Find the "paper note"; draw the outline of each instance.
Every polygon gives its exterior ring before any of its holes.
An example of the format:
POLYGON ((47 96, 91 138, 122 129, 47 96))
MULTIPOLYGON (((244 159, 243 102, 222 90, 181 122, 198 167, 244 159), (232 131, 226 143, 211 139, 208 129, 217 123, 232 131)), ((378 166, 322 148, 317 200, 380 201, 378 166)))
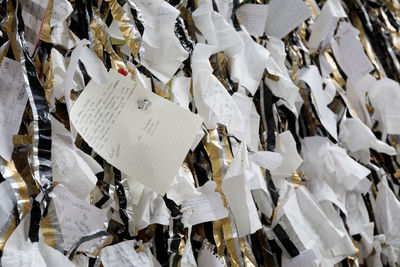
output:
MULTIPOLYGON (((236 31, 232 24, 228 22, 232 19, 226 20, 221 14, 213 10, 213 5, 212 1, 199 1, 197 9, 192 13, 192 17, 196 27, 200 30, 201 33, 207 41, 207 45, 213 46, 213 54, 223 51, 227 53, 231 57, 240 52, 243 47, 243 43, 239 35, 239 32, 236 31)), ((199 42, 195 45, 198 46, 199 42)))
POLYGON ((383 177, 382 181, 378 185, 378 193, 376 198, 375 211, 377 216, 376 221, 377 228, 379 232, 385 234, 387 243, 398 242, 398 238, 396 234, 399 232, 400 228, 399 224, 397 223, 400 218, 400 202, 396 196, 390 188, 386 177, 383 177))
POLYGON ((254 35, 261 36, 263 35, 268 13, 268 5, 250 4, 245 4, 238 9, 236 14, 243 24, 250 35, 254 35))
POLYGON ((232 81, 240 83, 238 85, 244 87, 253 95, 255 94, 259 86, 265 70, 270 54, 266 48, 259 44, 255 42, 249 34, 244 30, 237 32, 244 45, 239 53, 231 57, 232 61, 231 66, 231 77, 232 81))
POLYGON ((351 152, 364 151, 368 152, 368 162, 369 160, 369 147, 381 153, 385 153, 389 155, 396 155, 396 150, 391 146, 377 139, 371 130, 358 118, 344 118, 344 120, 341 128, 340 137, 339 135, 340 140, 351 152))
POLYGON ((63 85, 64 87, 64 94, 66 105, 69 113, 72 104, 70 96, 71 92, 71 91, 74 87, 74 76, 79 60, 84 49, 85 45, 90 44, 89 40, 83 39, 77 43, 72 53, 64 79, 63 85))
POLYGON ((136 252, 134 248, 136 240, 130 240, 128 241, 121 242, 114 245, 105 247, 101 251, 100 257, 102 264, 106 267, 112 267, 133 266, 152 266, 151 260, 144 251, 140 252, 136 252))
MULTIPOLYGON (((312 249, 318 252, 318 256, 322 252, 324 257, 331 258, 333 253, 328 252, 331 250, 340 242, 345 233, 342 229, 337 227, 326 215, 319 205, 313 200, 312 196, 307 189, 302 186, 300 186, 284 205, 281 210, 285 213, 272 225, 274 229, 279 223, 296 246, 301 252, 305 249, 312 249)), ((283 235, 279 235, 279 239, 283 237, 283 235)), ((331 265, 323 265, 327 267, 331 265)))
POLYGON ((268 58, 267 67, 268 72, 274 75, 279 77, 278 82, 268 78, 264 80, 265 83, 270 89, 273 94, 278 97, 281 98, 285 105, 297 116, 298 112, 295 106, 296 100, 300 97, 299 92, 299 88, 294 84, 292 79, 289 74, 285 65, 286 57, 285 46, 284 42, 279 39, 275 37, 271 36, 267 45, 267 48, 270 53, 270 57, 268 58))
POLYGON ((95 174, 102 171, 101 166, 91 157, 78 149, 75 145, 71 133, 65 129, 64 125, 51 116, 52 132, 52 152, 51 156, 53 164, 52 167, 53 175, 53 179, 59 182, 67 187, 69 191, 79 198, 84 199, 88 197, 91 191, 95 187, 97 180, 95 174))
POLYGON ((197 259, 198 267, 221 267, 226 266, 225 262, 223 257, 219 257, 219 255, 218 254, 214 254, 213 249, 210 244, 206 241, 208 240, 204 240, 201 248, 199 251, 197 259))
POLYGON ((84 65, 86 70, 89 75, 95 82, 99 84, 103 84, 108 83, 107 76, 107 71, 103 63, 96 54, 93 50, 85 46, 84 45, 82 49, 83 49, 79 59, 84 65))
POLYGON ((282 161, 282 157, 279 153, 267 151, 258 151, 249 155, 251 161, 257 165, 263 168, 270 170, 275 170, 280 165, 282 161))
POLYGON ((0 216, 0 235, 2 235, 6 232, 10 225, 9 224, 11 221, 14 215, 14 207, 15 209, 17 203, 17 199, 15 198, 13 189, 10 184, 7 180, 0 183, 0 194, 1 198, 0 209, 2 216, 0 216))
POLYGON ((363 45, 358 37, 359 31, 355 28, 348 22, 342 22, 339 27, 338 31, 335 37, 335 40, 332 41, 332 49, 336 59, 338 62, 340 67, 348 77, 350 79, 354 82, 361 80, 364 76, 374 69, 373 65, 367 56, 364 51, 363 45))
POLYGON ((177 172, 196 136, 202 122, 200 117, 180 107, 149 91, 140 85, 114 71, 110 71, 108 75, 110 83, 100 86, 92 80, 87 86, 74 105, 70 113, 72 122, 76 129, 90 146, 111 164, 115 166, 132 178, 147 186, 162 195, 166 192, 177 172))
POLYGON ((186 109, 189 109, 189 102, 190 104, 192 98, 191 95, 190 90, 191 82, 191 78, 189 78, 184 76, 175 77, 172 81, 171 87, 171 91, 173 96, 173 102, 177 104, 186 109))
POLYGON ((265 27, 265 32, 269 35, 271 35, 280 39, 282 38, 298 26, 305 20, 310 17, 312 12, 310 7, 304 1, 300 0, 272 0, 269 6, 268 15, 265 27))
POLYGON ((25 39, 28 44, 29 53, 31 56, 34 52, 40 37, 41 30, 46 12, 47 7, 49 0, 26 0, 22 2, 22 16, 24 23, 24 33, 25 39))
POLYGON ((317 258, 316 257, 313 250, 305 250, 299 255, 291 259, 286 263, 286 267, 302 267, 306 266, 313 267, 318 267, 319 265, 315 262, 317 258))
POLYGON ((39 230, 39 242, 32 242, 28 237, 28 232, 30 219, 30 215, 24 217, 8 239, 4 247, 1 260, 1 267, 14 267, 18 266, 31 267, 46 267, 53 266, 74 267, 75 265, 62 253, 46 244, 42 235, 41 230, 39 230))
POLYGON ((328 108, 328 98, 323 90, 322 85, 323 82, 318 70, 318 68, 314 65, 310 65, 312 66, 302 68, 298 73, 298 80, 301 80, 308 84, 311 90, 312 102, 317 112, 319 118, 321 122, 324 127, 335 140, 337 140, 337 136, 336 115, 333 111, 328 108))
MULTIPOLYGON (((224 177, 222 184, 222 189, 227 201, 229 209, 232 211, 239 237, 254 233, 262 227, 261 222, 258 216, 257 209, 251 193, 251 189, 255 189, 262 186, 252 171, 250 161, 247 152, 246 145, 243 141, 240 145, 236 154, 224 177)), ((266 189, 265 182, 264 183, 264 189, 266 189)))
POLYGON ((178 173, 171 184, 167 192, 167 197, 172 200, 179 206, 183 201, 194 198, 200 195, 200 194, 194 185, 194 179, 192 174, 189 168, 185 164, 179 169, 178 173))
POLYGON ((205 124, 208 129, 212 129, 217 128, 217 123, 225 125, 229 133, 241 140, 244 139, 244 131, 245 123, 240 111, 236 103, 221 82, 212 74, 213 70, 211 65, 209 59, 213 52, 215 47, 208 45, 198 43, 195 47, 192 58, 193 82, 193 88, 194 100, 199 114, 204 118, 205 124))
POLYGON ((147 187, 144 187, 141 193, 140 199, 138 203, 133 205, 133 213, 135 218, 134 223, 136 227, 140 230, 146 228, 150 224, 155 224, 155 223, 163 225, 169 225, 170 213, 162 197, 147 187))
POLYGON ((339 0, 328 0, 323 7, 321 12, 316 20, 312 26, 312 30, 308 45, 310 49, 310 53, 315 52, 319 47, 322 41, 322 46, 324 47, 329 44, 331 38, 336 28, 336 25, 339 19, 343 17, 347 17, 347 16, 339 0))
POLYGON ((279 176, 285 178, 289 176, 299 167, 303 160, 297 152, 296 143, 293 136, 290 131, 285 131, 276 136, 276 152, 279 152, 282 158, 281 164, 275 169, 270 172, 274 176, 279 176))
MULTIPOLYGON (((57 185, 52 191, 51 196, 54 203, 58 219, 60 223, 61 231, 63 235, 63 241, 62 247, 67 251, 84 235, 91 233, 91 232, 99 229, 104 230, 106 229, 106 224, 108 221, 107 217, 108 209, 103 210, 77 198, 70 193, 66 188, 61 185, 57 185)), ((84 243, 79 247, 82 249, 90 249, 92 245, 97 241, 95 239, 84 243)))
POLYGON ((258 134, 260 122, 260 117, 253 102, 253 99, 243 94, 237 92, 232 95, 232 97, 241 113, 244 120, 245 126, 247 130, 245 132, 245 140, 249 147, 253 151, 257 151, 259 143, 259 138, 258 134))
POLYGON ((192 209, 193 213, 188 221, 189 225, 194 225, 209 221, 213 221, 218 220, 224 218, 228 216, 228 210, 224 206, 221 196, 218 192, 215 192, 216 187, 216 183, 213 181, 209 181, 197 190, 202 194, 199 196, 183 202, 182 208, 186 207, 190 207, 192 209))
POLYGON ((167 2, 160 0, 138 0, 134 2, 142 12, 145 26, 142 38, 143 43, 142 44, 145 52, 141 55, 141 63, 160 80, 165 83, 169 81, 178 69, 184 60, 188 58, 189 54, 181 44, 175 33, 176 28, 175 23, 180 13, 181 12, 167 2))
POLYGON ((65 20, 66 20, 73 10, 73 8, 71 4, 68 0, 53 0, 53 8, 50 23, 50 27, 52 27, 56 24, 65 20))
POLYGON ((10 161, 13 149, 12 136, 18 134, 23 114, 28 100, 25 83, 22 75, 20 63, 5 57, 4 56, 0 69, 0 82, 1 86, 0 91, 0 156, 4 158, 5 160, 10 161))
POLYGON ((386 134, 400 135, 400 126, 399 122, 400 116, 398 110, 400 103, 400 87, 399 83, 395 81, 388 78, 383 78, 373 83, 371 87, 368 91, 368 97, 370 102, 374 108, 373 118, 377 119, 379 122, 379 127, 382 131, 382 135, 381 139, 384 140, 386 139, 386 134))

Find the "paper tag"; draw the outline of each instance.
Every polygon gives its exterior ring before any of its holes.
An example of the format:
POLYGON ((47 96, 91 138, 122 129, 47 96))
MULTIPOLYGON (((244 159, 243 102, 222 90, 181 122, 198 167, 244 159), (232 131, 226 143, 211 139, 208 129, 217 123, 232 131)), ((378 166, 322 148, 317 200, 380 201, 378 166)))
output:
POLYGON ((112 70, 108 73, 109 83, 99 86, 92 80, 87 86, 72 108, 70 115, 72 122, 76 129, 91 147, 111 164, 118 168, 129 176, 128 182, 134 179, 163 195, 167 190, 177 172, 196 136, 202 122, 200 117, 147 90, 140 85, 112 70))
POLYGON ((328 99, 326 96, 322 86, 323 81, 319 73, 318 68, 314 65, 308 67, 303 67, 298 73, 298 80, 301 80, 308 84, 311 90, 312 102, 317 112, 319 118, 321 122, 324 127, 335 140, 337 140, 337 136, 336 115, 328 106, 328 99))
POLYGON ((361 80, 364 76, 374 69, 373 65, 369 59, 366 55, 362 44, 358 38, 359 31, 349 23, 345 22, 340 24, 339 28, 334 41, 332 41, 332 49, 336 59, 338 62, 340 67, 348 77, 350 79, 354 82, 361 80))
POLYGON ((213 181, 209 181, 197 190, 202 194, 199 196, 186 201, 182 204, 182 208, 186 207, 190 207, 192 209, 193 213, 187 222, 191 225, 194 225, 209 221, 213 221, 218 220, 224 218, 228 216, 228 210, 224 207, 223 202, 219 193, 215 191, 216 187, 216 183, 213 181))
POLYGON ((309 41, 308 45, 310 49, 310 54, 316 51, 321 43, 322 41, 322 46, 324 47, 330 42, 330 38, 333 34, 338 20, 343 17, 347 17, 347 16, 339 0, 328 0, 323 7, 321 12, 318 17, 315 21, 312 27, 312 32, 309 41))
MULTIPOLYGON (((88 234, 93 231, 101 229, 105 230, 106 226, 104 224, 107 219, 106 217, 108 209, 103 210, 91 205, 88 203, 77 198, 70 193, 65 187, 58 185, 52 191, 52 197, 63 236, 63 246, 64 250, 68 250, 84 235, 88 234)), ((79 247, 82 249, 88 249, 97 241, 95 239, 84 243, 79 247)))
POLYGON ((12 136, 18 133, 22 118, 28 99, 26 92, 25 83, 21 71, 21 67, 20 63, 5 57, 2 62, 0 70, 0 82, 2 86, 0 90, 0 156, 9 162, 13 149, 12 136))
POLYGON ((152 266, 151 261, 147 254, 144 252, 136 252, 134 248, 136 242, 134 239, 129 241, 121 242, 111 246, 108 246, 101 250, 101 254, 100 258, 104 267, 110 267, 131 266, 152 266))
POLYGON ((302 0, 272 0, 269 8, 268 15, 265 27, 265 32, 269 35, 271 35, 280 39, 289 33, 298 26, 312 14, 311 8, 302 0))
POLYGON ((69 189, 73 194, 79 198, 84 199, 89 196, 90 192, 96 186, 97 179, 90 165, 99 172, 103 170, 101 167, 93 158, 76 148, 70 132, 59 122, 53 117, 51 117, 52 129, 52 146, 51 151, 53 179, 61 183, 69 189))
POLYGON ((266 23, 268 11, 268 5, 250 4, 245 4, 238 9, 236 14, 243 24, 250 35, 262 36, 264 32, 264 28, 266 23))

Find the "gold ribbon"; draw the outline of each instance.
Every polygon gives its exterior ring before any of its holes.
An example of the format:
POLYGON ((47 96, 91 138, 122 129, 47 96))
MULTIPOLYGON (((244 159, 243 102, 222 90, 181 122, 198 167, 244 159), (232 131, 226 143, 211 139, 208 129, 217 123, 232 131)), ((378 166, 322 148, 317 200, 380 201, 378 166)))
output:
POLYGON ((309 5, 311 7, 313 16, 316 17, 318 16, 318 11, 311 0, 306 0, 306 1, 309 5))
MULTIPOLYGON (((226 151, 226 146, 229 145, 225 136, 223 145, 219 140, 218 130, 214 129, 215 130, 209 130, 209 143, 205 143, 205 148, 209 157, 211 162, 213 175, 213 180, 217 183, 216 191, 220 193, 225 207, 227 207, 227 203, 225 195, 222 191, 223 169, 227 167, 223 164, 229 165, 232 159, 232 154, 231 156, 230 150, 226 151), (227 156, 224 159, 224 153, 227 156)), ((222 258, 224 249, 223 248, 223 241, 224 239, 227 249, 228 253, 230 256, 229 260, 232 266, 240 266, 238 254, 235 247, 231 225, 230 217, 229 216, 225 218, 218 221, 213 221, 213 227, 214 239, 216 243, 217 248, 217 252, 222 258)))
POLYGON ((50 21, 52 16, 53 6, 53 0, 49 0, 48 5, 46 9, 45 15, 42 27, 40 33, 40 38, 41 40, 46 42, 49 43, 51 42, 51 34, 50 21))
POLYGON ((134 57, 138 54, 139 50, 139 46, 135 38, 135 32, 137 36, 139 33, 129 21, 129 18, 125 17, 123 12, 120 7, 117 1, 118 0, 106 0, 108 3, 110 7, 112 15, 115 20, 118 24, 120 30, 123 35, 124 38, 134 57))
MULTIPOLYGON (((94 38, 93 39, 94 49, 97 56, 104 62, 103 54, 103 50, 107 52, 110 56, 112 65, 112 68, 116 69, 123 68, 125 69, 126 67, 122 60, 119 57, 112 48, 107 35, 104 28, 105 24, 98 13, 97 9, 93 9, 94 13, 93 14, 93 18, 91 22, 90 27, 93 33, 94 38)), ((134 78, 134 72, 132 72, 128 69, 134 78)))

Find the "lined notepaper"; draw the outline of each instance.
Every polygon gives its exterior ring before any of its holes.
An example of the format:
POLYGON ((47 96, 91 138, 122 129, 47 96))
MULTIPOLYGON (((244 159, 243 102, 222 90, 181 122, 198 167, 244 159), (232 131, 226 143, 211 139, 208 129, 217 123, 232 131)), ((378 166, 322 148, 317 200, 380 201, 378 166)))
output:
POLYGON ((312 12, 310 7, 304 1, 300 0, 272 0, 269 6, 268 14, 266 23, 265 28, 265 32, 269 35, 271 35, 280 39, 282 38, 298 26, 305 20, 310 17, 312 12))
POLYGON ((5 57, 1 63, 0 72, 0 82, 1 86, 0 91, 0 156, 10 162, 13 148, 12 136, 17 134, 19 130, 22 118, 28 99, 26 92, 26 85, 22 75, 20 63, 11 59, 5 57))
POLYGON ((110 71, 108 76, 110 83, 103 85, 97 85, 93 80, 89 83, 72 108, 70 115, 72 122, 76 129, 89 145, 107 161, 128 175, 130 179, 136 180, 160 194, 164 194, 167 190, 191 146, 203 120, 197 115, 147 90, 140 85, 114 71, 110 71), (144 109, 139 109, 144 100, 149 106, 144 109))

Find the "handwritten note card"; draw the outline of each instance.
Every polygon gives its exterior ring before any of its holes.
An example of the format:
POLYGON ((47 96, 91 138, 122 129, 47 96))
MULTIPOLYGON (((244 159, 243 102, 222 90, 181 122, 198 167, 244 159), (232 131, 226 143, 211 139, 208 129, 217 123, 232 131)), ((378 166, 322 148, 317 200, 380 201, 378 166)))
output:
POLYGON ((25 84, 22 74, 20 63, 5 57, 2 62, 0 69, 0 82, 1 86, 0 91, 0 156, 9 162, 13 149, 12 136, 18 133, 21 121, 28 98, 26 93, 25 84))
POLYGON ((280 39, 286 35, 293 30, 309 17, 310 17, 312 12, 310 7, 304 1, 300 0, 272 0, 269 6, 268 17, 265 26, 265 32, 269 35, 271 35, 280 39))
POLYGON ((250 35, 262 36, 264 32, 264 28, 266 23, 268 10, 268 5, 250 4, 246 4, 242 6, 237 10, 237 15, 243 24, 250 35))
POLYGON ((136 241, 134 240, 127 241, 121 242, 115 245, 104 247, 106 248, 102 249, 100 258, 104 267, 111 267, 132 266, 153 266, 151 260, 148 256, 144 251, 140 252, 136 252, 134 248, 136 241))
POLYGON ((182 207, 190 207, 193 211, 193 213, 189 219, 189 224, 194 225, 205 222, 218 220, 224 218, 228 216, 228 210, 224 206, 221 196, 218 192, 215 191, 216 187, 216 183, 214 181, 210 181, 198 189, 201 195, 186 201, 182 205, 182 207))
POLYGON ((195 138, 202 122, 200 117, 149 91, 140 85, 114 71, 108 73, 109 83, 99 86, 93 80, 89 83, 72 108, 70 115, 71 120, 76 129, 90 146, 111 164, 118 168, 131 178, 127 181, 134 179, 145 185, 160 194, 164 194, 171 183, 195 138))
POLYGON ((354 82, 361 80, 364 76, 374 69, 373 65, 367 56, 364 51, 363 45, 358 37, 359 31, 355 28, 349 23, 343 21, 340 25, 334 41, 332 41, 332 47, 335 57, 339 64, 341 68, 349 78, 354 82))
MULTIPOLYGON (((93 231, 106 228, 105 223, 107 220, 106 214, 107 216, 108 209, 100 209, 92 205, 73 196, 65 187, 58 185, 53 189, 52 193, 53 201, 55 205, 57 216, 60 223, 61 231, 62 232, 64 241, 63 246, 64 250, 69 250, 82 236, 90 233, 93 231)), ((96 241, 96 239, 82 244, 80 248, 85 249, 89 249, 96 241)))

